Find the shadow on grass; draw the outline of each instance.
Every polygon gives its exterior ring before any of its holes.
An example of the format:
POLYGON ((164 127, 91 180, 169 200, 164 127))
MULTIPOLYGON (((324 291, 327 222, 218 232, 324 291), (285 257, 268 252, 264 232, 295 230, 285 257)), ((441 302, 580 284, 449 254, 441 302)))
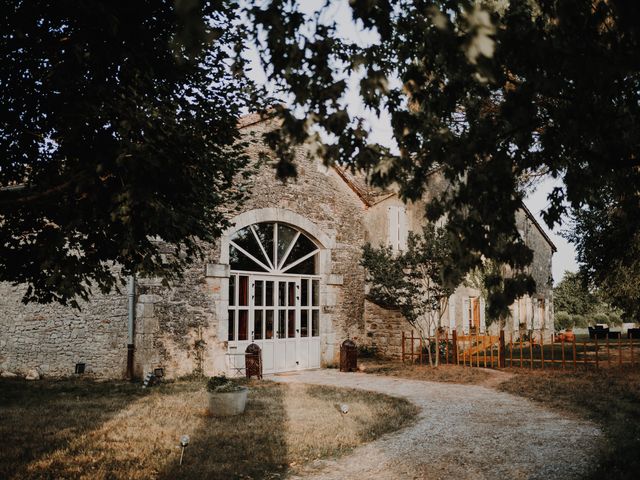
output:
POLYGON ((501 390, 526 397, 561 410, 572 412, 597 423, 605 433, 606 439, 600 447, 594 470, 589 478, 593 480, 605 480, 637 479, 640 471, 640 387, 640 372, 623 368, 604 373, 584 371, 576 373, 544 372, 516 375, 499 386, 501 390))
POLYGON ((179 454, 158 474, 161 479, 236 479, 243 478, 266 479, 283 477, 287 470, 286 411, 284 403, 284 388, 271 382, 255 382, 249 383, 249 393, 247 407, 244 414, 232 417, 218 418, 210 416, 203 410, 202 415, 203 420, 199 429, 190 434, 190 444, 185 450, 183 464, 179 465, 179 454))
POLYGON ((208 401, 204 378, 170 382, 143 391, 138 385, 123 382, 57 381, 0 381, 0 479, 64 478, 101 479, 190 479, 279 478, 313 460, 341 455, 385 432, 399 428, 415 414, 413 405, 397 399, 360 391, 344 391, 329 387, 311 387, 303 385, 285 385, 267 381, 251 381, 248 407, 244 415, 222 418, 211 417, 207 409, 208 401), (185 433, 191 438, 181 466, 179 440, 185 433), (345 418, 335 406, 341 402, 349 403, 351 410, 345 418))
POLYGON ((33 475, 27 471, 28 465, 56 450, 64 448, 78 436, 106 422, 131 402, 144 395, 139 386, 124 382, 97 383, 92 381, 74 380, 28 382, 24 380, 1 379, 0 387, 0 478, 27 478, 33 475))

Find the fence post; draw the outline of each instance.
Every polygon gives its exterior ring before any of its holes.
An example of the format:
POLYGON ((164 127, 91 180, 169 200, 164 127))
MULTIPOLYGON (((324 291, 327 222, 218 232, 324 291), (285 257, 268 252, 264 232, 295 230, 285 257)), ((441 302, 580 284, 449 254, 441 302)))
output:
POLYGON ((402 331, 402 336, 401 343, 402 341, 401 350, 401 354, 402 362, 404 365, 405 359, 405 333, 406 332, 402 331))
POLYGON ((595 339, 595 356, 596 368, 599 368, 599 358, 598 354, 599 350, 598 341, 598 336, 596 332, 595 339))
POLYGON ((520 368, 523 368, 523 337, 521 332, 519 332, 519 336, 520 352, 520 368))
POLYGON ((456 360, 456 364, 459 365, 458 349, 457 338, 457 331, 455 328, 452 332, 452 340, 453 356, 454 354, 456 360))
POLYGON ((498 360, 499 368, 505 368, 505 357, 504 359, 505 351, 505 337, 504 330, 500 330, 499 341, 498 360))
POLYGON ((621 347, 622 337, 621 333, 618 337, 618 366, 621 367, 622 365, 622 351, 621 347))
POLYGON ((483 360, 484 368, 487 368, 487 362, 486 343, 486 335, 484 335, 480 338, 482 338, 482 344, 483 356, 483 360))
POLYGON ((530 345, 530 369, 533 370, 533 355, 534 341, 533 334, 534 336, 533 330, 531 330, 530 339, 529 341, 530 345))
POLYGON ((415 360, 414 349, 414 333, 412 329, 411 334, 411 349, 410 347, 411 352, 410 357, 410 361, 411 365, 414 365, 415 360))
POLYGON ((445 333, 445 364, 448 365, 449 351, 449 342, 448 329, 445 333))
POLYGON ((572 348, 573 363, 574 371, 578 370, 577 369, 577 355, 576 340, 575 333, 573 337, 572 348))
POLYGON ((544 339, 543 341, 544 333, 542 329, 540 333, 541 337, 540 347, 541 349, 541 358, 542 370, 544 370, 544 339))
POLYGON ((513 331, 511 331, 510 334, 510 353, 509 357, 510 361, 510 367, 513 367, 513 331))

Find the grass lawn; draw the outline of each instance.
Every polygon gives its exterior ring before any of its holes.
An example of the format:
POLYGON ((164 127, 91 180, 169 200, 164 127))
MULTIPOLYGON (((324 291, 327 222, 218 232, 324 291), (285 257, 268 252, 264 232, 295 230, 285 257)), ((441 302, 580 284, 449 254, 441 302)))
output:
POLYGON ((191 479, 276 478, 311 460, 342 455, 359 445, 406 425, 416 413, 416 407, 403 400, 367 392, 313 386, 276 384, 268 381, 251 381, 248 407, 244 415, 222 419, 209 416, 204 381, 178 381, 143 390, 137 385, 123 382, 59 381, 47 380, 32 382, 3 379, 0 384, 0 479, 69 478, 110 479, 187 478, 191 479), (182 466, 178 465, 180 453, 179 439, 184 433, 191 437, 182 466), (350 410, 345 417, 336 409, 338 403, 348 403, 350 410))
POLYGON ((430 367, 427 365, 418 365, 384 360, 370 359, 358 359, 359 365, 363 368, 365 373, 388 375, 411 379, 450 383, 469 384, 478 384, 483 383, 492 377, 492 374, 483 369, 466 367, 454 365, 441 365, 437 367, 430 367))
POLYGON ((558 372, 542 371, 524 372, 520 373, 515 369, 516 375, 499 386, 501 390, 525 397, 563 411, 590 419, 599 424, 606 436, 606 440, 598 460, 598 466, 593 476, 594 479, 640 479, 640 372, 627 370, 609 369, 599 371, 558 372))

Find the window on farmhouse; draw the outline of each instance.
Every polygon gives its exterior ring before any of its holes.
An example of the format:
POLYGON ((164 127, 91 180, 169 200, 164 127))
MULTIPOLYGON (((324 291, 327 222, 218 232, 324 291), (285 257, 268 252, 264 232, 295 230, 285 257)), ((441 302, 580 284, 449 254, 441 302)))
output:
POLYGON ((407 223, 406 208, 402 206, 390 206, 388 209, 388 244, 394 252, 397 252, 406 250, 408 229, 407 223))

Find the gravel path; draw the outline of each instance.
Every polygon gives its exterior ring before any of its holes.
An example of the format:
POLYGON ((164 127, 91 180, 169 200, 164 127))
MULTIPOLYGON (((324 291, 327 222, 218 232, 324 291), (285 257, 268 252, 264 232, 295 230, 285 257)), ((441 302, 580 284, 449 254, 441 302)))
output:
POLYGON ((405 398, 422 408, 414 424, 399 431, 385 435, 375 441, 357 448, 351 454, 336 460, 315 461, 308 465, 293 478, 316 479, 475 479, 560 479, 583 478, 589 466, 589 459, 596 448, 601 432, 591 423, 563 416, 519 397, 482 386, 437 383, 358 373, 340 373, 335 370, 314 370, 271 377, 275 381, 286 383, 303 383, 362 389, 405 398))

